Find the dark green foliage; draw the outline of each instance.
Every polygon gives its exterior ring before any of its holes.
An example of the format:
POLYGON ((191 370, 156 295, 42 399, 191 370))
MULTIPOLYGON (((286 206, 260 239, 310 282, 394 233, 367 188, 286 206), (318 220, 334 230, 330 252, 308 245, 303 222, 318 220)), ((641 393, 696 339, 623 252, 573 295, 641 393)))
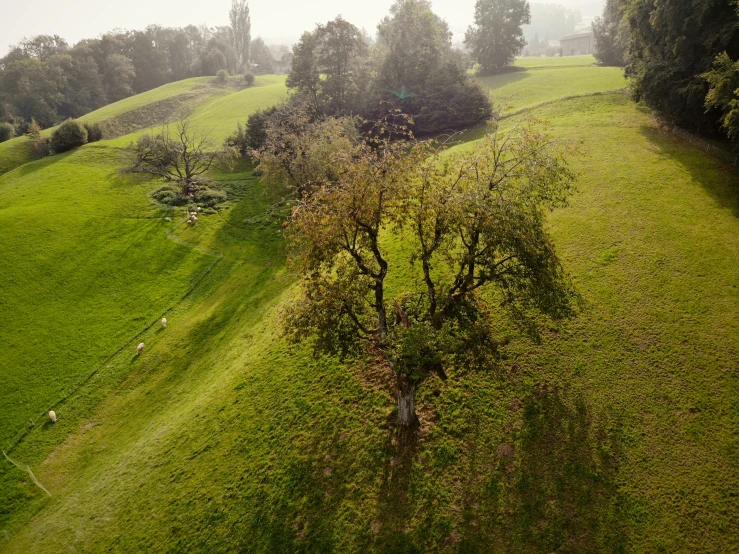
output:
POLYGON ((595 18, 592 27, 597 46, 595 57, 601 65, 610 66, 623 66, 627 39, 626 25, 622 25, 622 0, 607 0, 602 17, 595 18))
POLYGON ((731 59, 739 59, 739 20, 734 3, 726 0, 687 1, 683 0, 629 0, 624 14, 630 36, 627 72, 633 79, 633 90, 635 98, 643 101, 682 126, 707 133, 716 132, 720 125, 721 112, 716 111, 705 112, 705 102, 709 87, 702 75, 709 71, 717 56, 725 51, 731 59))
POLYGON ((475 24, 469 27, 465 36, 465 44, 471 49, 473 59, 480 64, 480 73, 485 74, 493 74, 499 72, 512 63, 515 57, 526 44, 523 34, 522 26, 531 22, 530 8, 527 0, 477 0, 475 8, 475 24))
POLYGON ((192 197, 182 193, 182 188, 175 185, 171 184, 163 187, 152 193, 152 198, 163 205, 173 207, 191 205, 196 205, 205 208, 215 208, 224 203, 228 200, 228 196, 225 191, 209 186, 201 186, 194 192, 192 197))
POLYGON ((0 142, 6 141, 12 138, 15 134, 15 129, 11 124, 2 122, 0 125, 0 142))
POLYGON ((264 146, 267 139, 267 126, 270 119, 277 113, 280 108, 273 107, 263 110, 257 110, 250 115, 245 126, 240 123, 237 124, 237 131, 226 140, 227 144, 232 147, 238 149, 242 156, 247 156, 251 150, 259 150, 264 146))
POLYGON ((387 113, 388 107, 398 109, 412 117, 414 133, 421 135, 429 135, 470 128, 491 118, 494 113, 488 92, 477 82, 469 78, 463 69, 454 63, 447 63, 431 75, 421 92, 401 94, 397 92, 389 92, 382 96, 382 103, 377 103, 373 112, 367 114, 373 119, 378 119, 387 113))
POLYGON ((717 57, 711 70, 703 75, 711 87, 706 98, 706 108, 721 112, 721 122, 730 139, 735 141, 739 140, 739 62, 734 61, 724 52, 717 57))
POLYGON ((97 142, 103 139, 104 132, 103 128, 100 124, 96 123, 84 123, 84 126, 87 132, 87 143, 97 142))
POLYGON ((248 72, 244 74, 244 83, 249 87, 253 86, 255 82, 255 76, 252 72, 248 72))
POLYGON ((87 131, 83 125, 77 121, 71 119, 64 122, 55 129, 52 135, 50 143, 51 151, 55 154, 66 152, 83 145, 88 142, 88 138, 87 131))

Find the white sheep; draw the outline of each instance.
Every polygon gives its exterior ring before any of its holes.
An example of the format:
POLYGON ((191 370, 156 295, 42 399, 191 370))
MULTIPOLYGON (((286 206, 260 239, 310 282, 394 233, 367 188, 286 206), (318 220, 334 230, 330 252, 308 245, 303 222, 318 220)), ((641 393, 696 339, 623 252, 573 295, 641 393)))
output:
POLYGON ((192 219, 193 222, 197 222, 198 220, 197 216, 193 216, 192 219))
POLYGON ((161 323, 162 327, 165 328, 167 327, 167 320, 166 318, 162 318, 161 323))
POLYGON ((51 410, 50 412, 49 410, 49 418, 52 424, 57 422, 57 417, 55 411, 51 410))
POLYGON ((172 221, 171 217, 165 217, 165 219, 164 217, 165 221, 170 222, 172 221))
POLYGON ((191 225, 193 222, 191 219, 188 219, 187 222, 187 224, 191 225))
POLYGON ((137 348, 137 355, 139 355, 144 351, 145 345, 143 342, 139 344, 137 348))
POLYGON ((197 212, 201 212, 202 210, 202 208, 201 207, 197 207, 196 210, 197 212))

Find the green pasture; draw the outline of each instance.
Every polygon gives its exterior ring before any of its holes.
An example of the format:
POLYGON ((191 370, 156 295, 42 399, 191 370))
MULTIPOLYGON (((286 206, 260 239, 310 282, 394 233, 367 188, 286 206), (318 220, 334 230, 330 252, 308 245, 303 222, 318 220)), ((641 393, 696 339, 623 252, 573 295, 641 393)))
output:
MULTIPOLYGON (((4 222, 3 250, 16 249, 0 302, 13 302, 0 329, 29 358, 46 359, 42 376, 28 375, 22 394, 43 409, 51 368, 70 383, 78 371, 74 341, 66 364, 53 365, 57 344, 37 320, 67 334, 59 318, 72 315, 89 338, 85 356, 99 371, 58 406, 59 424, 38 424, 7 454, 22 467, 28 466, 50 497, 8 461, 0 490, 13 500, 0 505, 0 552, 460 552, 589 552, 698 553, 731 552, 739 549, 739 273, 739 175, 731 168, 660 129, 655 119, 621 93, 606 93, 627 85, 619 72, 580 68, 521 71, 519 80, 505 80, 509 74, 484 81, 496 97, 516 97, 514 110, 531 107, 557 137, 578 144, 580 153, 572 162, 580 177, 569 207, 552 212, 549 222, 560 253, 586 303, 576 320, 546 327, 541 345, 525 339, 502 321, 495 323, 510 342, 497 373, 456 373, 446 382, 425 382, 418 399, 423 431, 405 451, 398 448, 392 432, 393 393, 380 370, 313 358, 309 345, 289 346, 280 336, 281 307, 294 298, 293 278, 285 268, 281 226, 268 215, 269 198, 248 165, 215 177, 231 190, 236 202, 222 214, 205 217, 195 229, 164 221, 147 201, 153 182, 135 182, 117 173, 117 141, 87 146, 70 155, 28 164, 0 179, 0 219, 4 222), (191 295, 173 304, 166 331, 148 323, 213 261, 219 260, 191 295), (131 247, 142 255, 132 267, 126 254, 131 247), (117 287, 130 293, 119 304, 111 291, 117 287), (148 345, 141 358, 132 356, 140 339, 148 345), (163 266, 176 272, 170 281, 161 278, 163 266), (54 261, 68 252, 77 265, 54 261), (24 297, 36 309, 21 315, 24 297), (569 87, 552 75, 570 73, 569 87), (89 317, 99 309, 105 321, 89 317)), ((193 112, 199 126, 220 135, 266 99, 255 93, 252 103, 238 92, 209 100, 193 112)), ((275 102, 285 91, 280 82, 272 85, 275 102)), ((8 411, 20 427, 27 416, 8 411)), ((514 115, 502 122, 503 131, 517 121, 514 115)))

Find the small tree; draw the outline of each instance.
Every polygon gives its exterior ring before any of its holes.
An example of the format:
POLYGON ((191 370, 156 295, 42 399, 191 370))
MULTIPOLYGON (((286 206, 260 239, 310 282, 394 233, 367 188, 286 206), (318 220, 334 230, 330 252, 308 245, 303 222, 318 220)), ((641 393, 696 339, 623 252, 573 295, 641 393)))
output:
POLYGON ((465 38, 465 43, 472 51, 472 56, 480 65, 480 73, 485 74, 497 73, 512 63, 515 57, 526 44, 523 34, 522 25, 531 23, 530 8, 527 0, 477 0, 475 8, 475 23, 468 28, 465 38))
POLYGON ((63 153, 88 143, 88 138, 87 131, 81 123, 75 120, 69 119, 57 127, 52 134, 50 145, 52 153, 63 153))
POLYGON ((209 170, 217 165, 228 167, 235 161, 237 154, 234 149, 226 147, 216 148, 206 135, 199 134, 193 130, 189 121, 183 118, 177 124, 173 133, 167 126, 157 135, 146 134, 140 137, 137 142, 130 145, 129 151, 132 158, 131 169, 160 177, 179 186, 181 195, 186 197, 195 194, 200 186, 206 182, 204 176, 209 170))
POLYGON ((227 71, 223 69, 222 69, 217 72, 216 79, 216 81, 220 84, 227 84, 229 75, 227 71))
MULTIPOLYGON (((373 130, 372 140, 356 140, 346 122, 328 121, 313 126, 304 141, 312 146, 333 136, 333 146, 323 148, 324 167, 291 174, 300 193, 289 222, 291 259, 300 271, 301 297, 286 313, 286 329, 295 341, 314 336, 316 351, 334 354, 379 356, 393 371, 398 404, 397 423, 404 430, 416 425, 415 390, 433 373, 445 379, 448 368, 490 368, 499 346, 490 327, 490 300, 497 297, 502 309, 532 332, 536 327, 529 314, 534 310, 555 318, 571 316, 576 295, 560 263, 544 223, 547 210, 564 204, 574 179, 564 158, 565 149, 537 130, 533 123, 521 124, 503 138, 493 131, 471 151, 450 154, 433 142, 397 139, 408 131, 406 121, 385 122, 373 130), (410 266, 415 278, 406 281, 406 290, 390 298, 385 280, 391 271, 410 266), (401 233, 406 250, 386 249, 388 235, 401 233)), ((265 172, 284 172, 284 160, 270 153, 260 158, 265 172)))
POLYGON ((244 79, 244 83, 249 87, 253 86, 255 82, 255 76, 252 72, 247 72, 246 74, 245 72, 243 79, 244 79))
POLYGON ((729 138, 734 141, 739 141, 739 61, 733 61, 726 53, 722 53, 716 59, 711 70, 701 76, 708 82, 710 89, 706 97, 705 107, 710 110, 718 110, 721 114, 721 123, 729 138))

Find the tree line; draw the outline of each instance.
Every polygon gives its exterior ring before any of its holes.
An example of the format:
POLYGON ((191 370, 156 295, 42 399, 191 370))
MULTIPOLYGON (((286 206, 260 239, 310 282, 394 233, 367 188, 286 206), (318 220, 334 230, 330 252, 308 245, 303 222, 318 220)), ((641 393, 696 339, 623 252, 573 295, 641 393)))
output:
POLYGON ((722 133, 736 142, 739 138, 739 16, 736 3, 723 0, 696 2, 689 0, 607 0, 603 16, 594 22, 593 28, 598 45, 596 56, 602 64, 625 66, 626 75, 631 77, 633 94, 637 101, 643 101, 684 128, 711 135, 722 133))
POLYGON ((191 25, 181 28, 152 25, 141 31, 118 31, 105 34, 98 38, 83 40, 72 46, 59 36, 40 35, 24 40, 12 47, 6 56, 0 59, 0 122, 10 123, 16 133, 25 133, 33 119, 44 129, 68 118, 75 118, 105 105, 174 81, 192 77, 214 75, 222 69, 233 74, 251 69, 269 73, 274 71, 274 54, 261 38, 252 39, 249 9, 246 0, 233 0, 230 16, 231 25, 212 28, 191 25))

